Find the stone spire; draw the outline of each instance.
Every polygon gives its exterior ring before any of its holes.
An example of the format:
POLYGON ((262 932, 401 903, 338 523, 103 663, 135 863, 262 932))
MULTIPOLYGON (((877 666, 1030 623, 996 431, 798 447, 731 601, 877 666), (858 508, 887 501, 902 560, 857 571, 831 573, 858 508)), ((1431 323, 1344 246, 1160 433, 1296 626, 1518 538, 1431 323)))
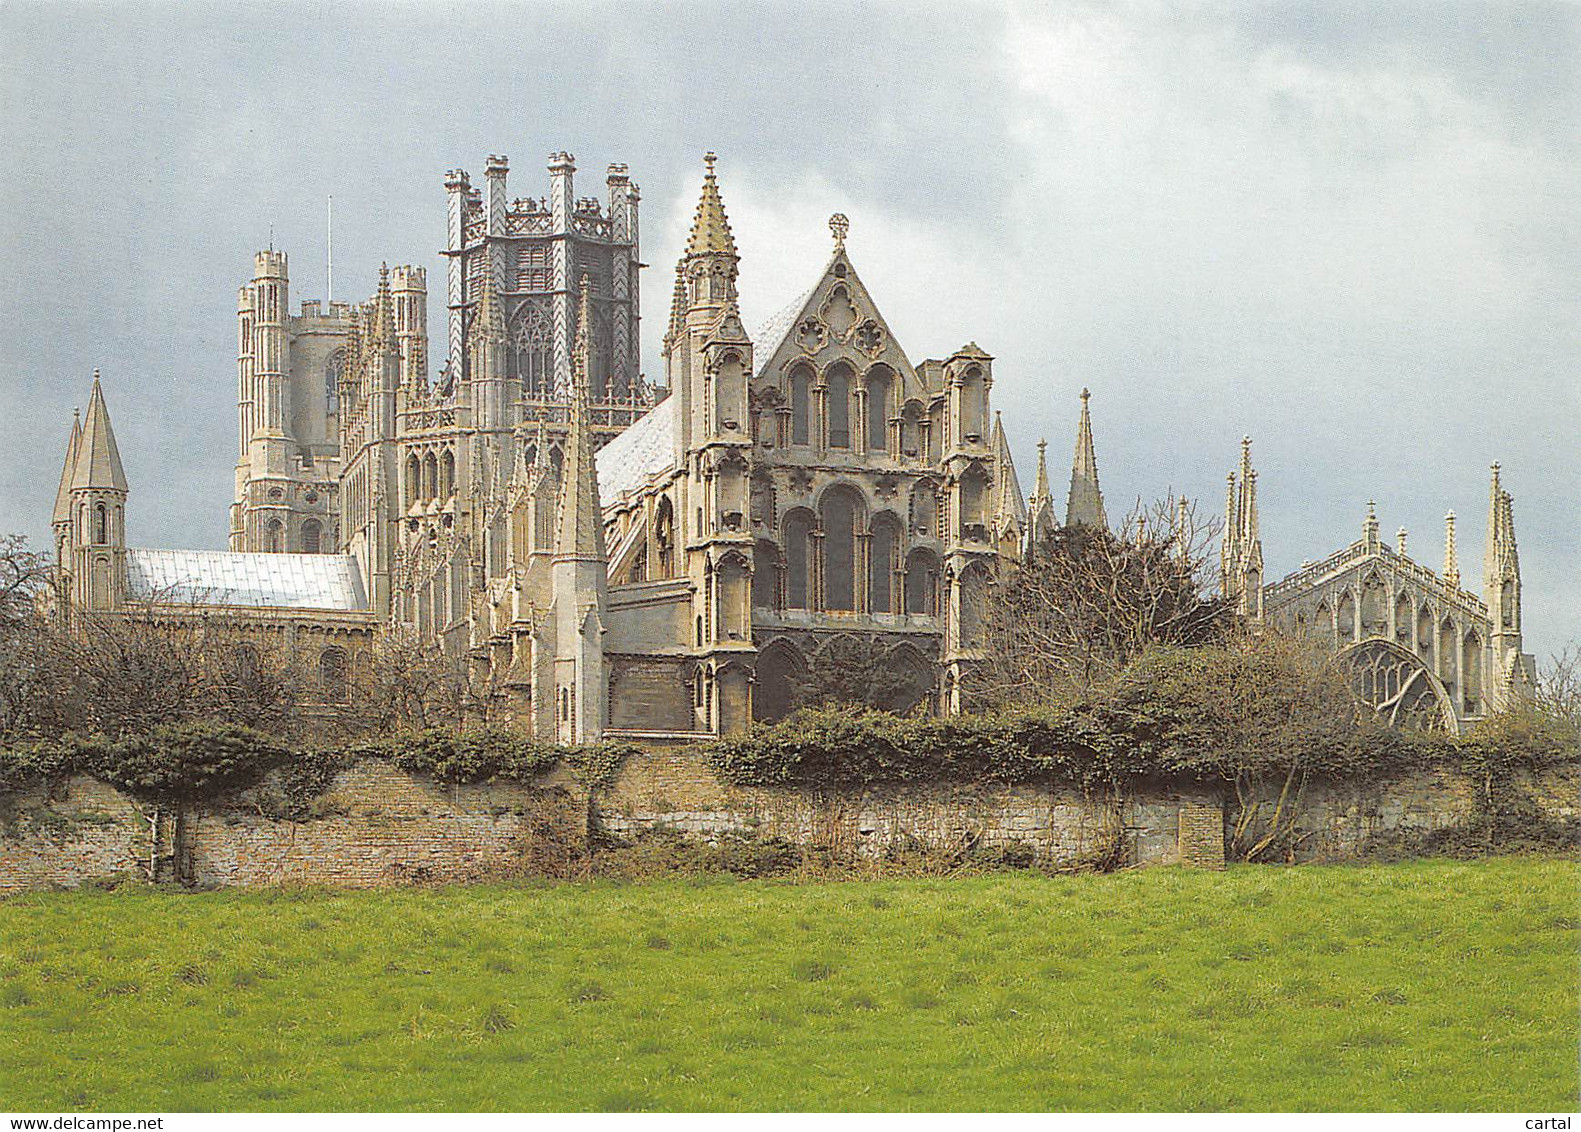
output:
POLYGON ((1401 525, 1396 534, 1396 544, 1395 549, 1398 555, 1402 557, 1407 557, 1407 531, 1405 527, 1401 525))
POLYGON ((381 264, 378 289, 374 307, 372 323, 369 329, 368 337, 376 350, 398 352, 398 347, 393 302, 388 265, 381 264))
POLYGON ((1445 515, 1446 532, 1445 537, 1445 559, 1443 571, 1443 579, 1450 586, 1458 589, 1462 581, 1459 567, 1456 540, 1456 513, 1452 510, 1445 515))
POLYGON ((1040 439, 1038 443, 1038 459, 1033 493, 1027 501, 1027 539, 1026 554, 1030 557, 1035 555, 1038 544, 1056 530, 1059 525, 1047 469, 1046 455, 1047 439, 1040 439))
POLYGON ((1081 409, 1067 504, 1066 526, 1081 524, 1100 529, 1108 527, 1098 476, 1089 410, 1090 391, 1084 387, 1081 394, 1081 409))
POLYGON ((502 312, 498 301, 493 271, 484 270, 478 308, 476 333, 482 341, 503 343, 505 339, 505 327, 502 312))
POLYGON ((721 254, 736 257, 737 251, 719 192, 715 170, 716 156, 712 151, 705 155, 706 171, 701 195, 687 243, 687 256, 721 254))
POLYGON ((71 522, 70 493, 82 435, 82 427, 80 411, 74 409, 73 420, 69 435, 65 458, 55 502, 52 522, 56 524, 71 522))
POLYGON ((1234 471, 1228 475, 1224 534, 1221 543, 1221 591, 1237 611, 1255 621, 1262 617, 1262 582, 1264 565, 1257 497, 1257 473, 1251 462, 1251 437, 1242 436, 1239 477, 1234 471))
POLYGON ((1364 543, 1369 550, 1375 550, 1380 546, 1379 523, 1375 508, 1375 501, 1369 500, 1367 506, 1367 513, 1364 523, 1364 543))
POLYGON ((1048 499, 1052 497, 1046 461, 1047 438, 1041 438, 1037 444, 1038 456, 1035 479, 1034 494, 1034 500, 1048 499))
POLYGON ((590 430, 588 399, 588 370, 590 347, 589 278, 584 274, 581 281, 578 323, 575 340, 569 426, 561 477, 555 560, 605 562, 606 554, 594 448, 590 430))
POLYGON ((126 494, 128 487, 100 384, 99 370, 95 370, 88 409, 77 447, 70 490, 108 490, 126 494))
POLYGON ((1513 670, 1511 664, 1519 662, 1522 647, 1521 608, 1521 579, 1511 494, 1502 487, 1499 463, 1491 466, 1488 529, 1484 563, 1484 596, 1492 621, 1492 645, 1497 662, 1500 684, 1490 685, 1496 692, 1496 698, 1502 704, 1505 689, 1502 683, 1513 670))

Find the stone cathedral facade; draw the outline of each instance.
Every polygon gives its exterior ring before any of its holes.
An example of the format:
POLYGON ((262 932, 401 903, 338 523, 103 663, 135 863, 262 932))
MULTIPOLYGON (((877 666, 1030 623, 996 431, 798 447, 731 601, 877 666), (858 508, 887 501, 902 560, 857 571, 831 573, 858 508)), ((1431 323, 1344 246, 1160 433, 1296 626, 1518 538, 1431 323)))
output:
MULTIPOLYGON (((1060 525, 1041 444, 1034 493, 1024 499, 1003 428, 991 405, 993 358, 974 343, 915 363, 857 273, 844 216, 831 217, 831 255, 797 299, 758 328, 743 325, 736 292, 739 258, 710 154, 687 243, 676 268, 663 345, 664 387, 647 383, 639 367, 639 190, 621 164, 608 167, 604 199, 575 196, 573 157, 551 155, 547 198, 509 198, 505 158, 489 157, 481 192, 460 169, 446 174, 445 323, 437 361, 430 363, 427 272, 419 265, 384 268, 369 301, 290 304, 287 255, 264 250, 238 295, 238 442, 229 552, 141 550, 125 544, 128 492, 97 376, 85 422, 73 424, 54 520, 63 594, 91 609, 155 603, 175 613, 221 607, 317 653, 326 686, 343 681, 383 633, 401 631, 443 646, 538 736, 566 741, 727 733, 788 711, 808 674, 837 651, 859 648, 897 675, 894 709, 958 710, 981 654, 979 638, 992 578, 1018 561, 1026 541, 1060 525)), ((1376 541, 1376 522, 1362 542, 1282 583, 1264 586, 1249 447, 1227 516, 1223 569, 1226 590, 1251 620, 1331 636, 1336 649, 1375 643, 1412 674, 1379 665, 1377 679, 1400 704, 1430 690, 1440 723, 1453 728, 1480 717, 1531 672, 1520 647, 1519 578, 1509 501, 1495 482, 1498 552, 1489 559, 1489 595, 1480 600, 1376 541)), ((1107 526, 1085 389, 1063 523, 1107 526)))

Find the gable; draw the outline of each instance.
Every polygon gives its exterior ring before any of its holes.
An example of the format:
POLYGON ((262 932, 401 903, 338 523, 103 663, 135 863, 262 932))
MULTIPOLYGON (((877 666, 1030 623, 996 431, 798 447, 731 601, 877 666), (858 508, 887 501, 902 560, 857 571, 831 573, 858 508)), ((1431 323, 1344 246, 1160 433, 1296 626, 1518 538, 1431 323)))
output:
POLYGON ((755 379, 778 385, 787 371, 799 361, 808 361, 819 373, 838 360, 845 360, 860 375, 881 362, 898 373, 906 397, 922 395, 925 388, 842 248, 830 260, 817 283, 792 304, 778 312, 759 329, 753 340, 757 365, 755 379))

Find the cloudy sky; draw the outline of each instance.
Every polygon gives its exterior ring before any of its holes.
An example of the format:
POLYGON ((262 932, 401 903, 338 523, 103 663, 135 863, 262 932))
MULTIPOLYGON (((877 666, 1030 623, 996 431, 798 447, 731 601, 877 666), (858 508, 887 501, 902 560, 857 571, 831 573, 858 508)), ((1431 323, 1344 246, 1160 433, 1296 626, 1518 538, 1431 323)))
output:
POLYGON ((234 460, 234 295, 269 238, 291 254, 294 299, 323 295, 325 197, 334 194, 337 298, 368 294, 382 260, 441 266, 445 169, 464 166, 479 180, 487 153, 510 154, 512 195, 543 195, 550 151, 574 151, 592 194, 608 161, 627 161, 644 194, 644 366, 655 376, 672 270, 696 196, 703 152, 713 148, 742 257, 742 304, 751 323, 808 286, 829 252, 828 214, 847 213, 853 260, 913 361, 976 341, 996 357, 995 395, 1029 486, 1038 436, 1067 467, 1080 388, 1090 386, 1100 468, 1111 515, 1175 488, 1217 509, 1243 433, 1254 436, 1268 573, 1276 577, 1357 538, 1371 497, 1387 537, 1405 525, 1415 557, 1440 563, 1445 510, 1458 511, 1466 576, 1479 578, 1490 462, 1502 460, 1521 539, 1528 647, 1544 656, 1581 633, 1581 7, 1519 4, 1279 3, 1250 5, 476 4, 34 4, 10 0, 0 8, 0 524, 43 543, 67 426, 100 367, 132 487, 130 529, 136 545, 222 547, 234 460))

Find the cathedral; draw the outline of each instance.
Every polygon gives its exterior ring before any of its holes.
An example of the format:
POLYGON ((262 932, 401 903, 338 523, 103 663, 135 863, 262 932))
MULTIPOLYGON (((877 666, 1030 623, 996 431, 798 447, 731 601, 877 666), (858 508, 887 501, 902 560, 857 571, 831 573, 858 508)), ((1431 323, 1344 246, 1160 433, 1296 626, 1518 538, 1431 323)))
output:
MULTIPOLYGON (((366 303, 305 302, 292 314, 286 253, 263 250, 238 295, 238 439, 229 551, 144 550, 125 544, 129 491, 97 372, 84 419, 73 421, 53 519, 64 604, 102 611, 151 606, 174 616, 219 609, 315 658, 325 695, 339 694, 380 633, 404 631, 444 648, 540 738, 579 743, 609 736, 657 739, 722 734, 786 714, 808 674, 836 649, 862 648, 894 675, 893 710, 957 711, 972 677, 991 580, 1060 522, 1041 444, 1033 494, 1024 498, 992 398, 993 358, 974 343, 913 364, 856 272, 844 215, 830 218, 830 258, 800 296, 758 328, 743 325, 736 287, 739 260, 711 153, 674 285, 663 344, 664 386, 650 385, 639 370, 639 191, 624 165, 608 166, 604 198, 575 196, 573 156, 556 152, 548 163, 548 197, 508 199, 506 158, 490 156, 481 193, 459 169, 448 173, 444 359, 429 365, 426 271, 417 265, 385 268, 366 303)), ((1521 652, 1519 575, 1510 498, 1494 477, 1483 599, 1461 590, 1452 534, 1442 576, 1379 542, 1372 512, 1362 541, 1274 585, 1265 585, 1249 441, 1227 506, 1222 561, 1224 594, 1252 621, 1315 636, 1354 658, 1369 700, 1390 717, 1459 731, 1532 680, 1531 658, 1521 652)), ((1063 522, 1107 526, 1085 389, 1063 522)))

